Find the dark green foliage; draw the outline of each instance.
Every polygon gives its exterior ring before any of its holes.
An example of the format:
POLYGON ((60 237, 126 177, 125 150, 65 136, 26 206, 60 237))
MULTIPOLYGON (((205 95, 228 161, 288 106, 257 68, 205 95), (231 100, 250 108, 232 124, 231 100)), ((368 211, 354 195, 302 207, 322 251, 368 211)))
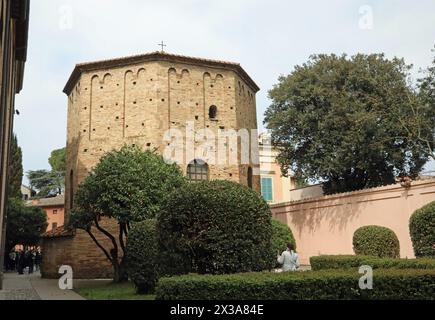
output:
MULTIPOLYGON (((419 92, 418 91, 419 97, 418 103, 415 104, 413 111, 412 116, 402 120, 401 123, 410 130, 408 130, 410 140, 414 142, 422 151, 427 153, 435 161, 435 125, 434 127, 435 119, 435 55, 432 61, 432 64, 424 71, 424 77, 420 79, 418 84, 419 92), (430 132, 432 135, 428 137, 424 132, 430 132)), ((435 53, 435 46, 432 52, 435 53)))
POLYGON ((21 199, 15 199, 11 198, 8 200, 7 213, 6 249, 8 253, 14 246, 19 244, 31 246, 39 244, 42 234, 46 231, 48 223, 47 222, 47 216, 44 210, 38 207, 25 207, 21 199))
MULTIPOLYGON (((408 122, 409 126, 403 127, 403 121, 414 116, 413 111, 418 99, 411 85, 406 82, 410 67, 400 59, 387 60, 382 54, 358 54, 352 57, 331 55, 313 55, 308 62, 296 67, 290 75, 280 77, 278 84, 268 93, 273 102, 265 114, 265 123, 271 131, 273 144, 280 147, 281 152, 278 158, 284 173, 292 169, 297 177, 307 177, 312 180, 324 181, 324 190, 326 194, 350 191, 394 183, 397 176, 405 176, 416 177, 424 166, 428 159, 428 154, 414 143, 414 139, 408 138, 410 130, 418 132, 422 139, 433 139, 433 131, 418 126, 418 121, 408 122)), ((428 118, 427 108, 418 113, 418 119, 428 118)))
POLYGON ((155 219, 149 219, 135 224, 129 233, 126 248, 126 255, 127 273, 136 286, 137 292, 141 294, 150 293, 153 291, 159 277, 158 266, 158 257, 159 259, 157 232, 156 228, 157 222, 155 219))
POLYGON ((16 135, 13 135, 11 142, 10 158, 8 182, 9 184, 9 197, 16 198, 21 198, 22 196, 21 192, 21 188, 23 176, 22 153, 21 149, 18 145, 18 143, 16 135))
POLYGON ((28 171, 27 174, 31 189, 36 190, 37 192, 36 197, 41 198, 59 195, 63 193, 64 187, 65 176, 65 172, 60 172, 45 170, 36 170, 34 171, 28 171))
POLYGON ((69 221, 72 227, 79 228, 85 230, 113 264, 116 283, 125 279, 125 263, 124 259, 125 251, 124 243, 128 233, 129 226, 135 222, 139 222, 148 219, 155 218, 161 207, 167 200, 170 193, 185 184, 185 179, 177 164, 169 164, 165 162, 162 156, 150 151, 142 151, 138 146, 124 146, 121 150, 109 152, 101 158, 98 164, 79 187, 75 197, 74 206, 69 221), (99 223, 101 218, 115 219, 120 229, 112 234, 99 223), (94 235, 95 230, 108 239, 112 246, 108 248, 103 247, 94 235), (124 252, 122 256, 119 248, 124 252))
POLYGON ((275 256, 278 254, 280 254, 287 249, 287 244, 292 243, 296 251, 296 242, 294 238, 293 234, 290 228, 285 224, 277 220, 272 219, 272 255, 275 256))
POLYGON ((432 300, 435 288, 435 269, 423 270, 390 270, 375 269, 373 279, 374 283, 373 290, 360 290, 359 285, 360 275, 357 270, 332 270, 311 272, 277 273, 251 273, 213 276, 209 275, 189 275, 178 277, 160 279, 156 291, 156 300, 354 300, 361 299, 386 300, 397 299, 402 300, 423 299, 432 300))
POLYGON ((332 269, 357 269, 363 265, 370 266, 375 269, 381 268, 382 269, 435 269, 435 259, 431 258, 411 259, 382 258, 370 256, 339 255, 337 256, 319 256, 310 258, 310 263, 313 271, 332 269))
POLYGON ((52 152, 48 161, 51 166, 51 170, 41 170, 29 171, 27 174, 30 184, 31 188, 37 190, 37 197, 40 198, 58 195, 63 193, 65 186, 66 158, 66 147, 61 149, 55 150, 52 152))
POLYGON ((56 150, 52 151, 51 155, 48 161, 51 166, 52 170, 58 172, 65 172, 66 170, 66 148, 56 150))
POLYGON ((270 208, 261 196, 251 189, 229 181, 211 181, 213 182, 190 183, 172 193, 167 203, 158 217, 158 226, 159 242, 163 252, 162 256, 172 259, 163 265, 169 266, 177 263, 177 270, 168 271, 175 273, 185 273, 193 270, 199 273, 208 273, 217 274, 266 270, 272 268, 274 258, 271 254, 272 250, 271 243, 272 229, 270 208))
POLYGON ((433 202, 420 209, 415 212, 410 219, 410 232, 415 254, 418 257, 422 257, 426 256, 431 257, 435 257, 435 202, 433 202))
POLYGON ((387 228, 379 226, 364 226, 355 231, 353 238, 353 245, 355 254, 360 255, 364 255, 380 257, 385 257, 398 258, 400 255, 400 246, 399 241, 395 233, 391 230, 387 228))

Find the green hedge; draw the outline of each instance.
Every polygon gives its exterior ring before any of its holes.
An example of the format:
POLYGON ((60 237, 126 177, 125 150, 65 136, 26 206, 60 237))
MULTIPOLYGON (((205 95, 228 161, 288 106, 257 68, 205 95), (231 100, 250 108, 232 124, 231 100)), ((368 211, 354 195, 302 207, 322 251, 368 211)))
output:
POLYGON ((176 267, 165 272, 170 274, 195 272, 202 274, 221 274, 268 270, 273 267, 276 256, 272 254, 272 245, 271 241, 272 233, 271 212, 267 203, 258 193, 251 189, 229 181, 212 181, 186 184, 172 193, 158 218, 158 234, 162 258, 166 259, 163 265, 176 267))
POLYGON ((398 258, 400 255, 400 246, 399 241, 396 235, 392 230, 385 227, 377 226, 364 226, 355 231, 353 238, 353 245, 355 254, 360 255, 368 255, 372 256, 385 257, 398 258))
POLYGON ((359 279, 363 276, 356 271, 343 271, 333 270, 310 272, 278 273, 251 273, 213 276, 209 275, 190 275, 160 279, 156 289, 157 300, 326 300, 383 299, 433 299, 435 290, 435 270, 402 270, 392 269, 388 270, 378 269, 374 271, 373 290, 359 290, 359 279))
POLYGON ((416 211, 412 216, 410 220, 410 232, 415 254, 418 257, 435 257, 435 202, 433 202, 416 211))
POLYGON ((310 263, 313 271, 331 269, 351 269, 358 268, 363 265, 368 265, 375 269, 381 268, 382 269, 388 269, 392 268, 399 269, 435 269, 435 259, 428 258, 416 259, 404 259, 382 258, 368 256, 340 255, 338 256, 318 256, 310 258, 310 263))
POLYGON ((129 234, 126 246, 126 257, 127 271, 129 276, 134 283, 138 293, 148 293, 153 291, 159 277, 158 264, 159 252, 158 254, 157 234, 156 227, 157 221, 154 219, 148 219, 134 225, 129 234))
POLYGON ((279 251, 279 255, 280 254, 287 249, 287 245, 290 243, 293 244, 295 251, 296 249, 296 242, 294 238, 293 234, 290 228, 285 224, 277 220, 272 219, 272 251, 274 258, 279 251))

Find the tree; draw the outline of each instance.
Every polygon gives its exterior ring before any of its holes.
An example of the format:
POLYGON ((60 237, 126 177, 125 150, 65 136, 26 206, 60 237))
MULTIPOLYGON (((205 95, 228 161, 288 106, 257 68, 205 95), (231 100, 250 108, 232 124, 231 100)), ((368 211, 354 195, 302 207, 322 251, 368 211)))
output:
POLYGON ((162 157, 151 151, 144 151, 134 146, 125 146, 120 150, 107 153, 79 187, 75 197, 75 202, 70 218, 70 223, 72 227, 85 230, 111 263, 114 270, 114 282, 126 281, 126 268, 124 259, 126 251, 125 240, 133 223, 148 219, 155 218, 171 192, 185 183, 185 179, 177 164, 167 164, 162 157), (109 230, 104 228, 101 222, 102 218, 115 220, 118 226, 116 234, 112 234, 109 230), (95 232, 100 233, 109 240, 109 247, 98 241, 95 232))
POLYGON ((44 197, 55 196, 63 193, 64 187, 65 176, 65 172, 60 172, 44 170, 38 170, 34 171, 28 171, 27 175, 31 188, 37 191, 37 197, 44 197))
POLYGON ((421 151, 409 137, 408 132, 398 120, 397 114, 405 118, 410 115, 412 108, 409 97, 415 98, 415 93, 407 81, 410 67, 401 59, 387 60, 383 54, 358 54, 352 57, 331 55, 312 55, 308 62, 296 68, 290 75, 279 77, 279 83, 268 93, 273 102, 266 112, 265 122, 271 131, 273 143, 281 150, 278 158, 284 173, 291 169, 299 176, 324 183, 324 190, 326 194, 349 191, 394 183, 397 176, 417 177, 428 160, 428 154, 421 151))
POLYGON ((10 160, 9 167, 9 197, 18 198, 22 198, 21 189, 23 174, 22 155, 22 151, 18 144, 16 135, 13 135, 11 142, 10 160))
MULTIPOLYGON (((417 148, 428 155, 431 159, 435 160, 435 55, 431 64, 425 71, 425 77, 418 80, 418 87, 419 91, 417 95, 418 99, 411 97, 412 106, 411 115, 407 118, 400 118, 398 119, 409 135, 409 139, 415 142, 417 148)), ((435 53, 435 48, 431 51, 435 53)))
POLYGON ((53 171, 60 172, 66 172, 66 148, 56 150, 52 151, 51 155, 49 159, 49 164, 50 164, 53 171))
POLYGON ((26 207, 20 199, 15 199, 11 198, 8 202, 7 211, 6 244, 6 252, 10 252, 15 245, 33 246, 38 245, 42 234, 46 231, 48 225, 46 212, 38 207, 26 207))
POLYGON ((28 171, 27 176, 30 183, 31 188, 37 190, 37 197, 41 198, 46 197, 54 196, 58 195, 63 194, 65 187, 66 159, 66 148, 56 150, 52 151, 52 152, 48 160, 52 170, 42 170, 28 171))

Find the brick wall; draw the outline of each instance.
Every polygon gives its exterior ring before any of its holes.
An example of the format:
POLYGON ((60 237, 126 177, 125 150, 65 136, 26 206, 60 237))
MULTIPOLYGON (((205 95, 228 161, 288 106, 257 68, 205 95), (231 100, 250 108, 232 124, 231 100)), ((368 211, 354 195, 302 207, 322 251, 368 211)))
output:
MULTIPOLYGON (((217 136, 219 130, 232 130, 247 129, 250 135, 252 129, 257 129, 255 94, 258 88, 243 80, 233 67, 219 67, 205 63, 182 62, 165 58, 161 61, 146 61, 139 63, 133 63, 127 66, 120 64, 113 67, 103 67, 81 72, 68 93, 67 164, 66 189, 66 223, 73 200, 73 196, 79 185, 106 152, 120 148, 126 144, 134 144, 145 149, 151 149, 163 154, 169 142, 162 139, 169 129, 179 129, 184 140, 188 123, 192 124, 196 130, 205 129, 209 130, 217 136), (217 107, 216 119, 209 119, 209 109, 212 105, 217 107)), ((105 277, 111 273, 107 260, 87 234, 78 230, 75 236, 67 239, 57 238, 44 240, 44 275, 52 277, 57 274, 58 267, 63 264, 71 265, 77 277, 90 278, 105 277)), ((259 160, 258 153, 253 153, 247 164, 241 164, 240 142, 239 141, 235 164, 218 164, 209 163, 210 179, 232 180, 247 186, 249 167, 253 169, 253 189, 260 192, 259 160)), ((196 158, 203 158, 208 154, 217 159, 218 149, 216 145, 203 154, 185 155, 179 165, 185 174, 188 164, 196 158)), ((255 131, 251 136, 256 145, 258 135, 255 131)), ((196 146, 201 146, 205 142, 199 141, 196 146)), ((112 222, 112 228, 117 226, 112 222)), ((249 156, 252 151, 248 148, 249 156)))

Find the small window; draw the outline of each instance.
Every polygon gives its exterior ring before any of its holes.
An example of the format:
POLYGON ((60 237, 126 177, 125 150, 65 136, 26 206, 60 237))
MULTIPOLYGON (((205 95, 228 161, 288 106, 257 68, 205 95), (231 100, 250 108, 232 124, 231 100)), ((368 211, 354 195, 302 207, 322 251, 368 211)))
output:
POLYGON ((58 210, 53 210, 53 214, 55 215, 58 214, 58 210))
POLYGON ((273 201, 273 195, 272 182, 272 178, 268 177, 264 178, 261 178, 261 192, 264 199, 269 202, 273 201))
POLYGON ((212 119, 216 119, 217 117, 217 107, 214 105, 212 105, 209 109, 209 118, 212 119))
POLYGON ((194 160, 188 165, 187 172, 187 176, 190 181, 198 182, 199 181, 208 181, 209 179, 209 168, 207 164, 203 161, 201 160, 194 160))

